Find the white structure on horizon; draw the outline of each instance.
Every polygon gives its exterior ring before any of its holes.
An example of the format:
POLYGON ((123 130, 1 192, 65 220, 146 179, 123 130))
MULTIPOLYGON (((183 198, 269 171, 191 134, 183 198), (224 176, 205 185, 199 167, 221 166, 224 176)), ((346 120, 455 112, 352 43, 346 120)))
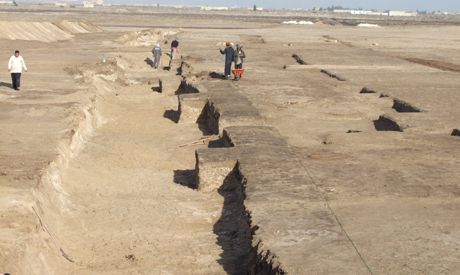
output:
POLYGON ((229 9, 228 7, 224 7, 208 6, 204 6, 200 7, 201 10, 208 11, 228 11, 229 9))
POLYGON ((69 3, 61 2, 56 2, 55 5, 57 7, 69 7, 69 3))
POLYGON ((94 8, 97 4, 97 6, 101 6, 104 5, 104 0, 86 0, 88 1, 83 1, 83 6, 86 8, 94 8))
POLYGON ((403 16, 407 17, 416 16, 419 14, 417 12, 401 11, 389 11, 388 14, 390 16, 403 16))
POLYGON ((0 0, 0 5, 16 5, 16 2, 13 0, 2 0, 1 2, 0 0))
POLYGON ((332 12, 337 13, 348 13, 354 15, 371 15, 384 16, 388 16, 388 12, 373 11, 367 10, 339 10, 337 9, 332 12))
POLYGON ((88 1, 84 1, 83 3, 83 7, 86 8, 94 8, 94 6, 95 6, 93 2, 88 1))
POLYGON ((405 11, 393 11, 383 12, 379 11, 361 10, 341 10, 337 9, 332 12, 337 13, 348 13, 354 15, 365 15, 384 16, 417 16, 418 14, 417 12, 405 11))

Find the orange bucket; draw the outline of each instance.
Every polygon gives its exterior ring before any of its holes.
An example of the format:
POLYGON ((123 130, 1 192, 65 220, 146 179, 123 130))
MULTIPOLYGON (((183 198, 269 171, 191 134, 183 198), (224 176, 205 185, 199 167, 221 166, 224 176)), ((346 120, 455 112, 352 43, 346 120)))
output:
POLYGON ((244 69, 233 69, 232 71, 233 75, 237 78, 242 78, 244 74, 244 69))

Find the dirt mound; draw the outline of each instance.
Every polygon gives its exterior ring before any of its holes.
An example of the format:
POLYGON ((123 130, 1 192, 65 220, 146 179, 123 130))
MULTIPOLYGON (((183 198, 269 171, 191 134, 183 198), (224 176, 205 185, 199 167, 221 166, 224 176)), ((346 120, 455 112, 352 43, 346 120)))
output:
POLYGON ((95 77, 98 76, 103 79, 110 81, 114 81, 123 86, 127 84, 125 76, 122 68, 118 64, 118 60, 114 58, 104 58, 104 60, 98 62, 93 64, 88 63, 80 64, 75 66, 71 66, 64 69, 67 73, 73 76, 80 83, 89 83, 93 82, 95 77))
POLYGON ((54 42, 62 40, 67 40, 73 38, 73 34, 89 33, 102 31, 101 29, 91 23, 83 22, 77 22, 63 21, 58 23, 46 22, 32 22, 18 21, 16 22, 0 21, 0 39, 15 40, 28 40, 46 42, 54 42))
POLYGON ((133 46, 135 47, 140 46, 152 46, 159 41, 163 40, 168 37, 175 35, 179 32, 175 31, 169 31, 165 32, 157 29, 149 29, 147 30, 137 31, 125 34, 116 40, 121 44, 127 46, 133 46))
POLYGON ((34 40, 44 42, 55 42, 55 41, 71 39, 73 36, 69 33, 66 32, 50 22, 14 22, 0 21, 0 39, 19 40, 34 40))
POLYGON ((102 30, 98 27, 90 23, 86 22, 75 22, 64 20, 58 23, 55 23, 56 26, 68 33, 75 34, 92 33, 97 32, 101 32, 102 30))

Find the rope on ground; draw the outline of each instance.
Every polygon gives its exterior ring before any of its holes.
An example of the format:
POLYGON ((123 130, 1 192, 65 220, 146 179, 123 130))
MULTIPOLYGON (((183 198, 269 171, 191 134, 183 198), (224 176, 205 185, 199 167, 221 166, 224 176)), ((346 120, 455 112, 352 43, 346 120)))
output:
POLYGON ((353 241, 348 233, 339 219, 337 215, 330 205, 329 202, 319 186, 316 182, 311 174, 304 164, 302 160, 296 152, 294 152, 298 161, 300 165, 307 174, 310 179, 312 183, 318 191, 320 193, 321 197, 329 211, 333 216, 339 226, 341 230, 345 235, 348 240, 351 244, 363 264, 371 275, 375 274, 374 273, 369 266, 357 247, 354 241, 353 241))

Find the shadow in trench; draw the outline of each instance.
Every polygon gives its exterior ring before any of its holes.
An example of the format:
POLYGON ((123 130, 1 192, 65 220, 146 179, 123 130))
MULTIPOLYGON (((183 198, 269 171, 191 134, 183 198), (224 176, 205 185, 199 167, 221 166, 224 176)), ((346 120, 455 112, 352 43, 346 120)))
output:
POLYGON ((190 169, 186 170, 174 170, 174 176, 173 181, 177 184, 193 189, 197 189, 198 185, 197 187, 196 171, 195 169, 191 170, 190 169))
POLYGON ((204 107, 198 118, 196 122, 198 125, 198 127, 204 136, 214 135, 218 135, 219 133, 219 125, 220 113, 218 113, 212 105, 208 102, 204 107))
POLYGON ((199 90, 194 86, 190 84, 185 80, 182 80, 178 88, 175 93, 175 95, 176 95, 188 94, 199 93, 199 90))
POLYGON ((221 138, 217 139, 216 139, 209 141, 208 146, 208 148, 222 148, 226 147, 225 144, 224 140, 221 138))
POLYGON ((403 132, 403 131, 396 121, 393 119, 389 117, 382 115, 376 120, 374 120, 374 126, 377 131, 392 131, 403 132))
POLYGON ((158 86, 156 86, 152 87, 152 91, 155 92, 162 93, 163 91, 163 83, 161 79, 160 81, 159 79, 158 86))
POLYGON ((171 120, 172 121, 177 124, 179 122, 181 113, 179 112, 181 111, 172 110, 166 110, 163 115, 163 117, 171 120))
POLYGON ((254 266, 256 256, 252 246, 252 234, 249 223, 249 217, 244 206, 244 181, 236 166, 235 168, 225 179, 222 186, 218 189, 218 193, 224 198, 224 203, 221 216, 218 221, 214 224, 213 230, 217 237, 217 243, 221 246, 223 251, 220 255, 221 257, 218 262, 228 274, 250 274, 251 267, 254 266))

